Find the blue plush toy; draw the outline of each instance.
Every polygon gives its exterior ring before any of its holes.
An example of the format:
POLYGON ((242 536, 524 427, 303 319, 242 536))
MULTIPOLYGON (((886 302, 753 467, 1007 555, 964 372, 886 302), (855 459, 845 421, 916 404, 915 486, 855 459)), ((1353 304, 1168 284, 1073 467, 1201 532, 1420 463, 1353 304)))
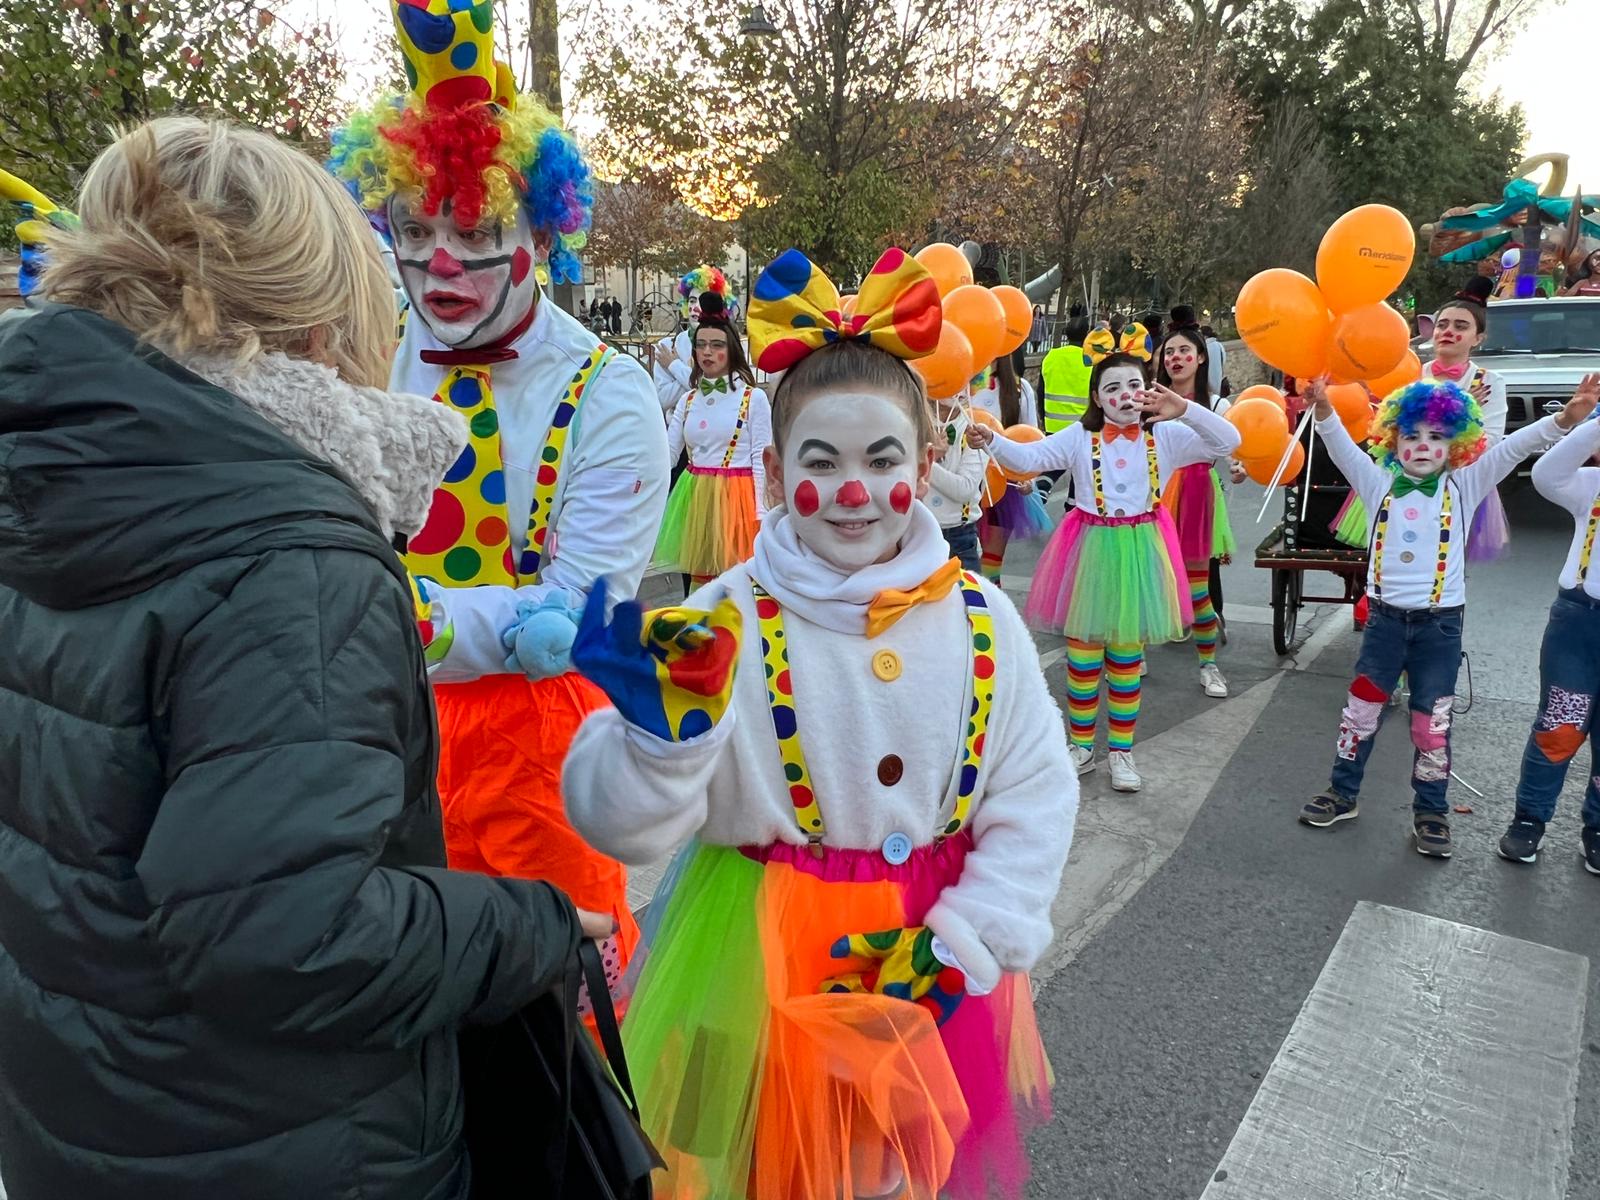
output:
POLYGON ((571 651, 581 610, 571 607, 564 594, 557 592, 539 603, 524 601, 518 605, 516 622, 503 634, 503 644, 508 653, 506 665, 508 671, 520 671, 533 680, 552 678, 571 670, 571 651))

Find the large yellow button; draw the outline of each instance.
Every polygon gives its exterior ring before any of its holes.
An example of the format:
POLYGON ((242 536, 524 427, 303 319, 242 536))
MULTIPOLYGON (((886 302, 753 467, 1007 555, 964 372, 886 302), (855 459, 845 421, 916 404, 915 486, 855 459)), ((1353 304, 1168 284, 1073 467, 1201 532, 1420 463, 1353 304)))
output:
POLYGON ((878 679, 885 682, 891 682, 899 678, 902 668, 900 658, 894 651, 886 649, 874 652, 871 663, 873 672, 878 679))

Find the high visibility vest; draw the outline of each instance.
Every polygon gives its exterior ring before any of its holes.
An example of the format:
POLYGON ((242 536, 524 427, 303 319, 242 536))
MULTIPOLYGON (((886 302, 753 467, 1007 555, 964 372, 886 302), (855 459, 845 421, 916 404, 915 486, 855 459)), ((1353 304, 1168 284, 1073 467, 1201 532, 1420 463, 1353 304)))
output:
POLYGON ((1048 435, 1067 427, 1081 419, 1087 408, 1091 360, 1081 346, 1068 344, 1053 349, 1042 359, 1041 370, 1044 393, 1044 429, 1048 435))

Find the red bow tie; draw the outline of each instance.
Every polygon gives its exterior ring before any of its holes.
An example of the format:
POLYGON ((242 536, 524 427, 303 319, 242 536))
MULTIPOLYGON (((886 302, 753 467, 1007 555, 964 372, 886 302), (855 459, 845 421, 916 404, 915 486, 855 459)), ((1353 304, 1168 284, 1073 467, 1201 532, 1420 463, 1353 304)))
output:
POLYGON ((434 365, 480 367, 517 359, 519 354, 512 346, 532 325, 537 309, 536 304, 517 326, 492 344, 472 349, 421 350, 419 356, 422 362, 434 365))
POLYGON ((1123 438, 1131 442, 1137 441, 1142 429, 1138 424, 1124 425, 1126 426, 1110 425, 1105 426, 1105 441, 1109 443, 1123 438))
POLYGON ((1453 365, 1446 365, 1436 361, 1430 365, 1430 373, 1436 378, 1452 381, 1460 381, 1465 375, 1471 363, 1464 363, 1453 365))

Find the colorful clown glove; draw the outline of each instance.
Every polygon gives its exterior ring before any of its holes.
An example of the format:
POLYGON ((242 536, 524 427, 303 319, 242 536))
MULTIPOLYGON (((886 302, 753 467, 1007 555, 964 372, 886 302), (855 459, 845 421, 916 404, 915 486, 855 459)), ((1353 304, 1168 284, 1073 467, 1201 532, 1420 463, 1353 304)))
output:
POLYGON ((920 926, 840 937, 829 950, 832 959, 866 959, 876 964, 864 972, 840 975, 824 981, 819 991, 873 993, 914 1002, 929 1011, 939 1025, 949 1019, 966 994, 966 979, 960 969, 944 961, 936 951, 941 945, 929 927, 920 926))
POLYGON ((426 669, 430 673, 440 665, 452 646, 455 631, 446 608, 443 589, 431 581, 413 575, 408 572, 407 576, 412 602, 414 616, 423 647, 426 669))
POLYGON ((565 674, 571 667, 571 652, 577 629, 579 614, 569 603, 564 593, 557 593, 538 603, 523 600, 517 608, 516 621, 503 635, 503 646, 507 651, 506 668, 508 672, 520 672, 535 681, 565 674))
POLYGON ((606 693, 627 722, 668 742, 682 742, 711 731, 722 718, 730 703, 742 631, 742 616, 733 601, 725 598, 711 611, 680 607, 644 611, 636 601, 619 602, 608 624, 606 620, 606 583, 601 578, 590 593, 572 649, 572 664, 606 693))
POLYGON ((15 203, 23 219, 14 227, 20 246, 21 263, 18 274, 19 293, 26 298, 38 288, 45 262, 44 235, 48 228, 77 229, 79 222, 75 214, 56 205, 30 185, 4 170, 0 170, 0 198, 15 203))

